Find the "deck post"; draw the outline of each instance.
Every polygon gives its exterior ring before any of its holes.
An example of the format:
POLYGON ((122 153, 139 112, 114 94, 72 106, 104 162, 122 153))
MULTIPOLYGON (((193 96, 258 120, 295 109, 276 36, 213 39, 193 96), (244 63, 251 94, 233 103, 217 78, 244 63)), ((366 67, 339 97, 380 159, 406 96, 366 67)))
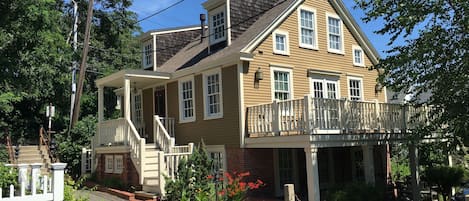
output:
POLYGON ((305 134, 312 134, 312 130, 311 121, 312 120, 311 113, 311 105, 312 101, 309 95, 305 95, 304 98, 304 112, 303 110, 305 125, 304 130, 305 128, 305 134))
POLYGON ((65 163, 53 163, 51 168, 53 172, 53 179, 52 183, 53 193, 53 201, 63 201, 64 197, 64 170, 67 164, 65 163))
POLYGON ((317 152, 318 152, 317 148, 308 146, 310 147, 308 147, 304 148, 304 149, 306 156, 306 166, 307 178, 308 196, 308 200, 311 201, 320 201, 320 197, 319 176, 318 163, 317 156, 317 152))
POLYGON ((274 100, 272 104, 272 117, 273 115, 272 122, 272 131, 274 134, 275 135, 280 135, 280 113, 278 104, 277 100, 274 100))
POLYGON ((19 164, 17 165, 18 169, 18 184, 22 184, 23 182, 26 183, 27 181, 27 172, 28 164, 19 164))
POLYGON ((421 200, 420 193, 420 185, 418 165, 418 149, 414 143, 410 143, 412 144, 409 144, 410 166, 411 172, 411 178, 412 190, 413 200, 415 201, 419 201, 421 200))
POLYGON ((43 165, 40 163, 35 163, 31 164, 31 191, 32 195, 36 195, 37 190, 37 186, 36 185, 37 181, 39 181, 39 175, 40 167, 43 165))
POLYGON ((366 183, 371 184, 375 184, 375 172, 374 165, 373 150, 373 146, 371 145, 363 145, 362 147, 363 157, 364 167, 365 179, 366 183))

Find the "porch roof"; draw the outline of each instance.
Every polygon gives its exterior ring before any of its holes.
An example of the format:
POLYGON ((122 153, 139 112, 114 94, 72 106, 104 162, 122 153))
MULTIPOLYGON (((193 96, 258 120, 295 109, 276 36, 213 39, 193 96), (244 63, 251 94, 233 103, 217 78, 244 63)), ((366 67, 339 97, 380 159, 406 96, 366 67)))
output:
POLYGON ((172 77, 170 73, 150 71, 146 70, 136 69, 126 69, 114 73, 99 79, 95 81, 96 86, 110 87, 119 88, 124 87, 124 80, 129 79, 134 86, 133 87, 141 88, 149 85, 154 84, 168 80, 172 77))

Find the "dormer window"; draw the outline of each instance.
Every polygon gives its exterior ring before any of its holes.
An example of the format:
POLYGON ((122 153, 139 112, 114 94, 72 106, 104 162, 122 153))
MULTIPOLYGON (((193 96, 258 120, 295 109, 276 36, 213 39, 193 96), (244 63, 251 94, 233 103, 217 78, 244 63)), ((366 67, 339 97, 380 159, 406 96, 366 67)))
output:
POLYGON ((145 68, 152 67, 153 65, 153 56, 152 54, 153 50, 153 46, 151 42, 149 42, 144 44, 143 53, 144 51, 143 60, 143 67, 145 68))
POLYGON ((210 12, 210 34, 211 42, 209 43, 213 44, 226 40, 226 21, 225 6, 222 6, 210 12))
POLYGON ((289 55, 289 45, 288 32, 280 30, 277 30, 272 33, 273 38, 273 52, 276 54, 289 55))

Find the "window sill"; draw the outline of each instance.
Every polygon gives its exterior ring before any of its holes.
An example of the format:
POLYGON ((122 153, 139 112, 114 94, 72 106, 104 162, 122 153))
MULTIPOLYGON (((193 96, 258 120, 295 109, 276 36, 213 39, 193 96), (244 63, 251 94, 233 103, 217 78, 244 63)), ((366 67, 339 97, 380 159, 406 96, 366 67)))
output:
POLYGON ((177 123, 181 124, 190 123, 195 122, 195 118, 190 118, 192 119, 187 119, 181 120, 177 123))
POLYGON ((330 53, 340 55, 344 55, 346 54, 342 51, 333 49, 328 49, 328 53, 330 53))
POLYGON ((204 116, 204 120, 212 120, 219 119, 223 118, 223 114, 216 114, 218 115, 208 116, 204 116))
POLYGON ((359 67, 364 68, 367 67, 363 64, 360 64, 354 63, 353 66, 355 67, 359 67))
POLYGON ((278 55, 289 56, 290 55, 289 52, 284 52, 274 51, 273 53, 274 55, 278 55))
POLYGON ((319 51, 319 48, 317 47, 312 46, 303 44, 300 44, 299 47, 305 49, 319 51))

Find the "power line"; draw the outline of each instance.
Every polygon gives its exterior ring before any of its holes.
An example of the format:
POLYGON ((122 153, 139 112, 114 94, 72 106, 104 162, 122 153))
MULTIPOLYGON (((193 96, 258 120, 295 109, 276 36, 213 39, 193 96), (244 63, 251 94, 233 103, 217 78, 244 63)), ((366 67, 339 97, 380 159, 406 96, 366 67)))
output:
POLYGON ((139 23, 150 18, 163 12, 183 2, 184 1, 186 0, 180 0, 176 2, 163 9, 160 10, 152 14, 137 21, 137 23, 139 23))

